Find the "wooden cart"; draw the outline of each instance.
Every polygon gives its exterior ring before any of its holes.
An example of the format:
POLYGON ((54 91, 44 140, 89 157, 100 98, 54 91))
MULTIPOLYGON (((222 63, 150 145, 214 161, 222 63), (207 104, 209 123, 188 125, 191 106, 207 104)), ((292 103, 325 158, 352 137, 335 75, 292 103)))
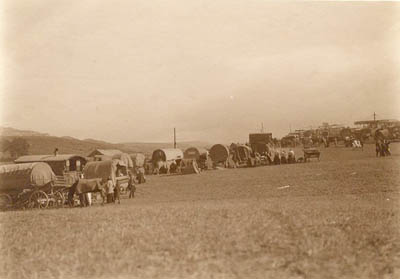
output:
POLYGON ((305 148, 304 150, 303 148, 304 156, 304 162, 306 162, 310 160, 312 158, 317 158, 319 162, 320 158, 320 151, 316 148, 305 148))
POLYGON ((56 177, 48 164, 39 162, 41 163, 30 163, 6 165, 0 166, 0 210, 15 209, 38 208, 40 209, 50 207, 62 207, 64 204, 64 197, 61 191, 56 191, 54 185, 56 177))

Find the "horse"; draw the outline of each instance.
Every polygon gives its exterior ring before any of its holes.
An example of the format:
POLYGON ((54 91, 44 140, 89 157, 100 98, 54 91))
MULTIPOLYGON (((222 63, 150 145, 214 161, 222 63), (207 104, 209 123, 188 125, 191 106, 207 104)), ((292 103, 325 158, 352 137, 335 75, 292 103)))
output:
POLYGON ((104 205, 106 198, 106 192, 105 185, 101 183, 103 179, 99 178, 94 178, 96 179, 80 179, 75 182, 70 188, 68 195, 68 202, 70 206, 73 206, 73 200, 74 194, 75 194, 79 195, 80 203, 81 207, 86 206, 87 206, 87 202, 85 198, 85 194, 88 193, 100 192, 103 202, 102 200, 102 205, 104 205))

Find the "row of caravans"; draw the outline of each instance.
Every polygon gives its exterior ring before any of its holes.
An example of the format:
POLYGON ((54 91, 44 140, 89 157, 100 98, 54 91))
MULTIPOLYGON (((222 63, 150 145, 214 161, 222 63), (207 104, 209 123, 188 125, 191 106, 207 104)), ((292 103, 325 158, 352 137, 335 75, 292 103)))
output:
POLYGON ((306 130, 297 130, 283 137, 280 142, 282 147, 293 147, 297 145, 317 144, 324 143, 327 148, 332 143, 344 142, 345 145, 348 145, 348 141, 354 139, 362 140, 364 142, 372 143, 378 139, 383 140, 397 141, 400 140, 400 122, 397 120, 385 119, 383 120, 376 120, 358 121, 354 122, 355 127, 346 127, 343 125, 323 123, 319 128, 306 130))
POLYGON ((64 204, 70 187, 82 177, 89 179, 94 178, 101 178, 104 182, 110 177, 124 192, 128 183, 129 178, 128 174, 129 170, 144 182, 144 174, 152 174, 155 168, 161 165, 166 173, 175 172, 184 174, 195 173, 221 165, 225 167, 235 167, 241 165, 252 165, 253 150, 258 151, 263 146, 263 142, 253 141, 254 146, 235 144, 228 146, 221 144, 215 144, 208 150, 203 148, 191 147, 183 151, 179 149, 158 149, 153 152, 151 158, 146 159, 145 155, 140 153, 132 154, 127 154, 117 150, 105 150, 97 149, 86 157, 75 154, 58 154, 57 150, 53 155, 32 155, 22 156, 15 160, 15 164, 0 166, 0 208, 5 204, 18 204, 22 207, 36 207, 41 208, 51 206, 59 206, 64 204))
POLYGON ((101 156, 85 157, 74 154, 59 154, 56 153, 52 155, 34 155, 22 156, 14 161, 15 164, 0 166, 0 207, 5 208, 29 208, 34 207, 41 208, 45 208, 49 206, 60 206, 64 204, 68 194, 69 188, 82 177, 89 179, 96 178, 100 178, 105 182, 110 177, 121 190, 125 191, 129 181, 128 170, 136 174, 139 182, 144 182, 144 155, 140 154, 134 154, 130 155, 121 152, 117 152, 111 156, 101 156))

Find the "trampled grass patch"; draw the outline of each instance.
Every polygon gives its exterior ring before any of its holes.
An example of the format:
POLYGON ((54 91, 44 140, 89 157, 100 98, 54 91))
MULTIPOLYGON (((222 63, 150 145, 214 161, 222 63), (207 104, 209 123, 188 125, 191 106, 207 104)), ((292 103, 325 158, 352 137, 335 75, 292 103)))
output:
POLYGON ((123 199, 121 205, 94 206, 90 208, 67 208, 55 210, 5 212, 0 214, 1 225, 0 234, 0 278, 11 278, 372 278, 400 278, 399 176, 400 148, 392 144, 393 157, 376 158, 371 145, 364 152, 341 148, 330 148, 322 151, 321 162, 219 171, 210 171, 195 175, 160 177, 149 177, 148 183, 139 186, 136 198, 132 200, 123 199))

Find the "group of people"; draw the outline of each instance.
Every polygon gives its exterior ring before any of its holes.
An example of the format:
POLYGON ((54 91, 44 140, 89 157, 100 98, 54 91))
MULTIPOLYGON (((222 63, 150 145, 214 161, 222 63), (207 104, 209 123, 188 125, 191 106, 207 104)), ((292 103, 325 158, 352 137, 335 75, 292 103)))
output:
POLYGON ((381 157, 390 156, 391 154, 389 144, 390 146, 390 141, 384 139, 382 140, 378 139, 376 142, 376 157, 381 157))
POLYGON ((273 164, 277 165, 282 164, 289 164, 296 163, 296 160, 294 151, 291 148, 286 154, 286 150, 276 151, 274 155, 273 164))
MULTIPOLYGON (((114 183, 111 177, 108 177, 108 179, 106 185, 107 203, 114 203, 118 202, 119 205, 120 203, 120 192, 121 190, 119 186, 114 184, 114 183)), ((129 198, 134 198, 134 197, 136 189, 135 183, 136 184, 134 177, 131 171, 128 171, 128 175, 129 177, 127 189, 129 192, 129 198)), ((118 173, 117 176, 122 176, 122 173, 118 173)), ((141 182, 140 180, 139 183, 141 182)))

